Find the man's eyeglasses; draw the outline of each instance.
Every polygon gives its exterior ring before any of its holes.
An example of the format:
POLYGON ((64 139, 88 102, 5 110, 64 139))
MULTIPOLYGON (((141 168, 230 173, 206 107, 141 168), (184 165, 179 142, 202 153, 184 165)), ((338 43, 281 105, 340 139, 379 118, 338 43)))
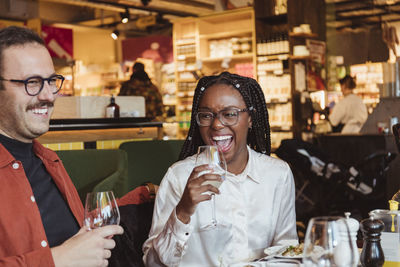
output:
POLYGON ((63 82, 66 79, 61 75, 56 75, 58 74, 54 75, 53 75, 48 78, 44 78, 39 76, 36 76, 30 77, 24 80, 9 79, 5 79, 0 77, 0 80, 18 83, 22 83, 25 85, 25 89, 28 95, 33 96, 39 95, 44 86, 44 82, 47 81, 47 82, 50 87, 53 94, 56 94, 61 89, 63 82))
POLYGON ((222 124, 222 125, 226 126, 230 126, 235 125, 238 121, 240 112, 246 112, 249 110, 246 108, 244 109, 230 109, 222 110, 217 113, 207 111, 203 111, 197 112, 196 116, 196 120, 199 126, 210 126, 213 122, 216 117, 217 117, 222 124))

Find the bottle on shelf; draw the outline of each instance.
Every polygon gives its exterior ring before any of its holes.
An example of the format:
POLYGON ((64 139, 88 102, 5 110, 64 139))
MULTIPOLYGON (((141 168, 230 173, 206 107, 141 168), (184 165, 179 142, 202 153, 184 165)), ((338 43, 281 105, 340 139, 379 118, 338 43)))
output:
POLYGON ((106 117, 109 118, 119 118, 120 114, 120 110, 119 105, 115 103, 115 100, 114 95, 112 95, 110 101, 109 105, 107 105, 106 110, 106 117))

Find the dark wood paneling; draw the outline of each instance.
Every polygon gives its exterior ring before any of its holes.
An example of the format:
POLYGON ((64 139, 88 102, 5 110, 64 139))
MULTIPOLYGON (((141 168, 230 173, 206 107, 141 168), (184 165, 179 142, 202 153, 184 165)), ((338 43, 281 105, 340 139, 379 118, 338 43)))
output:
POLYGON ((254 0, 254 5, 255 15, 256 19, 257 19, 274 16, 275 14, 274 15, 275 0, 254 0))
POLYGON ((290 29, 301 24, 310 24, 312 32, 317 33, 318 35, 317 39, 321 40, 325 40, 326 24, 325 0, 288 0, 288 22, 290 29))

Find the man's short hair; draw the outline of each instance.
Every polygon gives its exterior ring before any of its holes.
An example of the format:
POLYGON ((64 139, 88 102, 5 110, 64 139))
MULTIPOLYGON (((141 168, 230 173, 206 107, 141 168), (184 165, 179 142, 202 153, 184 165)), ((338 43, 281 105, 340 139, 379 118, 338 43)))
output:
MULTIPOLYGON (((44 40, 35 32, 27 28, 24 27, 12 26, 0 29, 0 77, 2 77, 3 57, 3 51, 8 48, 12 46, 23 45, 30 43, 36 43, 45 46, 44 40)), ((0 90, 3 90, 2 82, 0 82, 0 90)))

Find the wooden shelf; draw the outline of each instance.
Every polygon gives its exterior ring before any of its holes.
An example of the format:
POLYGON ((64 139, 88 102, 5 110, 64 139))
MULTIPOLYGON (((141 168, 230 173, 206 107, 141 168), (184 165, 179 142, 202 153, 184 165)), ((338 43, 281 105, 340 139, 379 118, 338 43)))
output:
POLYGON ((270 128, 271 132, 290 132, 292 131, 291 126, 271 126, 270 128))
POLYGON ((291 99, 290 97, 285 97, 287 98, 281 97, 283 98, 278 98, 266 99, 266 103, 269 104, 285 104, 290 103, 291 99))
POLYGON ((189 59, 193 58, 196 58, 196 54, 194 52, 193 54, 189 54, 177 55, 177 60, 185 60, 191 58, 189 59))
POLYGON ((290 37, 297 38, 316 38, 318 35, 315 33, 298 33, 290 32, 289 35, 290 37))
POLYGON ((239 60, 248 59, 252 60, 253 58, 253 54, 251 53, 246 53, 248 54, 243 54, 233 55, 229 57, 217 58, 203 58, 202 61, 208 63, 214 62, 218 62, 224 60, 226 58, 231 58, 231 60, 239 60))
POLYGON ((288 57, 292 60, 308 60, 313 58, 310 56, 290 56, 288 57))
POLYGON ((179 111, 191 111, 192 109, 192 105, 179 105, 178 108, 179 111))
POLYGON ((177 46, 190 45, 195 45, 195 39, 191 40, 176 40, 176 44, 177 46))
POLYGON ((177 96, 181 98, 186 97, 193 97, 194 95, 194 91, 179 91, 175 94, 177 94, 177 96))
POLYGON ((189 72, 196 71, 196 69, 194 68, 192 69, 177 69, 178 74, 179 73, 184 72, 189 72))
POLYGON ((178 83, 181 82, 195 82, 198 80, 194 79, 178 79, 180 78, 176 79, 178 83))
POLYGON ((378 92, 372 91, 358 91, 353 93, 356 93, 354 94, 367 95, 378 95, 380 94, 379 90, 378 92))
POLYGON ((246 30, 241 30, 229 31, 214 33, 206 34, 202 34, 199 36, 201 40, 202 39, 221 39, 231 37, 251 37, 252 33, 252 30, 250 29, 244 29, 246 30))
POLYGON ((284 56, 288 56, 289 54, 289 52, 281 52, 283 53, 268 54, 257 54, 257 57, 275 57, 284 56))

